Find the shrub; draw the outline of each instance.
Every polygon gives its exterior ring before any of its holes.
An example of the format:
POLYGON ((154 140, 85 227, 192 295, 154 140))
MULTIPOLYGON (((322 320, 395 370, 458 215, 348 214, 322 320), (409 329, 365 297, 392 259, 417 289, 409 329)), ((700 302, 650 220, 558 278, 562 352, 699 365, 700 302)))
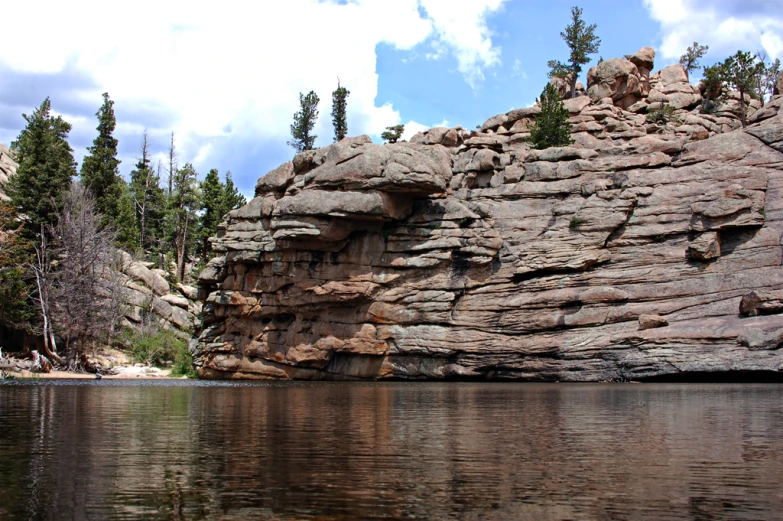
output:
POLYGON ((172 331, 148 327, 144 327, 140 330, 126 330, 121 340, 129 349, 134 362, 158 366, 162 366, 166 361, 173 361, 171 376, 180 376, 185 375, 190 377, 195 376, 192 359, 187 342, 177 336, 172 331))
POLYGON ((570 229, 574 229, 580 226, 584 221, 584 220, 576 216, 574 216, 570 219, 569 223, 569 227, 570 229))
POLYGON ((674 115, 675 109, 670 105, 664 105, 658 110, 654 110, 647 114, 646 118, 649 123, 665 124, 669 122, 680 123, 680 118, 674 115))
POLYGON ((531 128, 529 140, 535 149, 544 149, 556 146, 567 146, 573 143, 570 137, 569 113, 563 104, 560 96, 555 86, 550 83, 545 88, 540 97, 539 101, 542 111, 531 128))

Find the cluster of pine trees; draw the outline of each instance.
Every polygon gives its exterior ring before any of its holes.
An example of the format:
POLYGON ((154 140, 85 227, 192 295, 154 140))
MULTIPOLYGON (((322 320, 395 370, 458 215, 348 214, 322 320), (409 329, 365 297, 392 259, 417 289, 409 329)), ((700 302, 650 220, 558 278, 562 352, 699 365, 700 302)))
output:
MULTIPOLYGON (((120 174, 114 105, 108 94, 103 94, 103 103, 97 113, 97 134, 78 172, 68 137, 72 126, 60 116, 53 116, 48 98, 29 115, 23 115, 26 125, 10 148, 18 167, 17 171, 1 188, 11 200, 0 204, 0 325, 40 333, 46 291, 41 283, 51 266, 62 270, 68 259, 58 257, 58 251, 68 251, 63 241, 78 241, 87 236, 109 238, 110 247, 119 248, 154 262, 181 281, 186 279, 186 267, 206 262, 211 254, 208 238, 214 235, 223 216, 246 202, 233 183, 229 171, 222 182, 217 170, 213 168, 202 180, 190 162, 179 167, 172 133, 167 164, 152 165, 149 139, 145 131, 141 139, 140 156, 127 182, 120 174)), ((95 272, 101 253, 86 269, 95 272)), ((67 252, 72 261, 76 254, 67 252)))

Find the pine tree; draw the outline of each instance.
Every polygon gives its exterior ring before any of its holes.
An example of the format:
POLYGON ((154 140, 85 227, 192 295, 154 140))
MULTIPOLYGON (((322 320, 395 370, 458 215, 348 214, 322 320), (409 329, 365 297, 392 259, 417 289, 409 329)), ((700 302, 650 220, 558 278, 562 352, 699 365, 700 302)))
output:
POLYGON ((722 63, 718 63, 711 66, 705 66, 703 70, 703 99, 701 111, 705 113, 710 112, 712 100, 718 99, 722 94, 725 73, 724 72, 722 63))
POLYGON ((142 136, 141 151, 141 156, 130 175, 131 179, 129 190, 135 208, 136 224, 138 229, 139 247, 144 251, 158 245, 163 234, 162 228, 166 204, 164 193, 160 185, 160 178, 150 165, 149 139, 145 130, 142 136))
POLYGON ((695 42, 694 41, 692 46, 686 49, 686 53, 681 56, 679 62, 683 67, 688 75, 693 71, 700 69, 701 66, 698 60, 704 56, 708 50, 710 46, 702 46, 695 42))
POLYGON ((548 83, 538 100, 542 112, 536 119, 535 123, 530 129, 531 135, 529 139, 536 149, 543 149, 555 146, 567 146, 573 143, 570 137, 570 127, 568 122, 569 114, 562 101, 557 89, 553 84, 548 83))
POLYGON ((81 177, 83 185, 93 194, 96 210, 105 216, 104 223, 115 221, 118 215, 118 206, 122 192, 121 180, 118 167, 120 162, 117 158, 117 151, 118 141, 112 136, 116 126, 116 121, 113 109, 114 102, 109 99, 108 93, 103 93, 104 103, 96 114, 99 122, 97 129, 99 134, 95 139, 92 146, 88 148, 89 154, 84 158, 81 170, 81 177))
POLYGON ((319 114, 317 106, 320 100, 314 91, 310 91, 306 96, 300 92, 300 104, 301 110, 294 114, 294 121, 290 127, 292 138, 287 144, 295 149, 298 153, 307 150, 312 150, 317 136, 312 134, 313 129, 319 114))
POLYGON ((223 203, 223 207, 222 211, 224 215, 232 210, 237 209, 247 204, 246 198, 240 193, 234 184, 231 172, 229 170, 226 174, 226 179, 224 187, 223 203))
POLYGON ((198 174, 190 163, 186 163, 182 168, 176 170, 172 178, 172 191, 169 201, 168 217, 172 243, 175 249, 178 280, 184 280, 185 266, 196 239, 197 212, 199 208, 198 174))
POLYGON ((133 252, 142 249, 135 207, 135 198, 129 186, 123 181, 120 186, 120 195, 117 205, 117 215, 115 220, 116 232, 116 238, 118 246, 128 251, 133 252))
POLYGON ((570 97, 574 98, 578 75, 582 70, 582 65, 590 62, 588 55, 597 53, 601 42, 600 38, 596 37, 594 33, 597 26, 593 24, 587 26, 581 18, 582 9, 576 6, 571 8, 572 22, 560 35, 567 44, 570 50, 570 56, 567 64, 556 60, 550 60, 547 65, 552 69, 549 74, 550 77, 554 76, 567 78, 570 83, 570 97))
POLYGON ((217 169, 211 169, 205 178, 200 184, 202 213, 200 217, 200 222, 199 239, 202 257, 206 260, 210 250, 209 246, 208 239, 216 234, 217 227, 223 217, 224 193, 224 186, 220 181, 217 169))
POLYGON ((386 127, 386 131, 381 134, 382 139, 389 143, 397 143, 400 138, 404 132, 404 125, 397 125, 393 126, 386 127))
POLYGON ((29 278, 26 268, 32 260, 31 256, 32 246, 29 240, 25 239, 21 233, 21 225, 16 209, 7 202, 0 202, 0 325, 16 329, 24 329, 31 330, 31 322, 35 315, 35 310, 29 297, 32 289, 25 281, 29 278))
POLYGON ((41 226, 51 224, 55 221, 57 212, 62 208, 64 194, 68 191, 72 179, 76 174, 76 164, 73 158, 73 151, 66 140, 72 126, 59 116, 55 117, 50 115, 50 101, 48 96, 31 116, 22 114, 28 124, 11 146, 19 166, 15 175, 10 178, 3 188, 17 211, 27 216, 23 232, 29 239, 40 233, 41 226))
POLYGON ((350 93, 346 88, 341 86, 338 77, 338 87, 332 94, 332 118, 335 134, 334 141, 337 142, 346 137, 347 133, 347 119, 346 112, 347 98, 350 93))
POLYGON ((174 132, 172 131, 171 135, 170 146, 168 155, 169 161, 167 172, 168 176, 168 190, 166 194, 167 196, 171 196, 173 188, 174 177, 177 169, 177 162, 176 151, 174 141, 174 132))
POLYGON ((722 63, 723 81, 730 87, 739 92, 740 96, 740 120, 743 128, 747 126, 747 112, 748 102, 745 96, 752 97, 758 97, 757 86, 759 82, 759 76, 763 75, 766 69, 765 65, 762 61, 757 61, 757 57, 749 52, 739 51, 734 55, 729 57, 722 63))
POLYGON ((202 257, 205 261, 210 253, 210 247, 208 239, 216 235, 218 226, 227 213, 246 204, 246 198, 239 193, 233 182, 231 172, 227 172, 225 184, 221 182, 217 170, 212 168, 200 185, 202 215, 200 216, 199 229, 199 243, 202 257))

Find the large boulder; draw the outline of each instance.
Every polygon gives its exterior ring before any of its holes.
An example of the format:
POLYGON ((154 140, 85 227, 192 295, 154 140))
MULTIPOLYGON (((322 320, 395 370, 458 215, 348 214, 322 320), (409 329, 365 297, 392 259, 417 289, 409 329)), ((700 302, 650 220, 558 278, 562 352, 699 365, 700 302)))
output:
POLYGON ((595 102, 605 98, 611 98, 614 104, 622 108, 627 108, 640 100, 645 95, 640 73, 636 65, 629 60, 617 58, 613 58, 602 62, 589 70, 587 95, 595 102))
POLYGON ((656 103, 667 104, 671 106, 675 109, 689 109, 698 105, 702 100, 702 95, 699 87, 691 85, 688 80, 688 75, 684 68, 679 64, 674 64, 663 69, 657 73, 650 77, 650 89, 647 101, 651 103, 656 103))

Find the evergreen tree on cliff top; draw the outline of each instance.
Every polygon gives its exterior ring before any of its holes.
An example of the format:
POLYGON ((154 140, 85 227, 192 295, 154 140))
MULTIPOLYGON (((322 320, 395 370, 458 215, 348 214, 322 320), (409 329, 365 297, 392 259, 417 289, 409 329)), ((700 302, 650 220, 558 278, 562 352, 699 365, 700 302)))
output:
POLYGON ((347 119, 346 112, 347 98, 350 93, 346 88, 340 85, 339 78, 338 81, 338 87, 332 94, 332 99, 333 103, 332 108, 332 118, 335 134, 334 141, 337 142, 346 137, 347 133, 347 119))
POLYGON ((288 145, 293 147, 297 153, 307 150, 312 150, 317 135, 312 134, 313 129, 319 114, 317 106, 320 100, 314 91, 310 91, 307 95, 300 93, 300 110, 294 114, 294 121, 290 127, 292 140, 288 141, 288 145))
POLYGON ((570 86, 570 97, 574 97, 578 75, 582 70, 582 65, 590 62, 588 55, 597 53, 601 42, 600 38, 596 37, 594 33, 597 26, 593 24, 587 26, 581 18, 582 10, 576 6, 571 9, 572 21, 560 35, 570 48, 570 56, 568 62, 564 63, 557 60, 549 60, 548 65, 551 69, 549 75, 568 79, 570 86))
POLYGON ((28 238, 40 233, 41 226, 54 223, 58 211, 62 209, 63 197, 70 187, 72 177, 76 176, 76 164, 73 158, 73 151, 66 140, 72 126, 59 116, 54 117, 50 114, 51 106, 48 96, 30 116, 23 114, 27 124, 11 147, 19 166, 15 175, 10 178, 3 188, 17 211, 27 216, 23 232, 28 238))
POLYGON ((734 55, 729 57, 721 65, 723 77, 723 81, 730 87, 739 92, 740 96, 740 120, 743 128, 747 126, 747 108, 749 104, 748 97, 758 97, 757 87, 760 75, 763 75, 766 69, 765 64, 749 52, 739 51, 734 55))
POLYGON ((84 159, 81 170, 82 184, 93 194, 96 210, 103 215, 110 221, 116 220, 118 213, 118 206, 123 191, 122 186, 125 182, 120 176, 118 168, 120 162, 117 158, 117 149, 118 141, 112 136, 116 126, 116 121, 113 109, 114 102, 109 99, 108 93, 103 93, 104 103, 96 114, 99 122, 97 129, 99 134, 95 139, 92 146, 88 148, 89 154, 84 159))
POLYGON ((548 83, 537 102, 539 102, 542 112, 536 119, 535 123, 530 129, 531 135, 529 139, 535 149, 543 149, 555 146, 567 146, 573 143, 570 137, 569 112, 565 107, 555 85, 548 83))

